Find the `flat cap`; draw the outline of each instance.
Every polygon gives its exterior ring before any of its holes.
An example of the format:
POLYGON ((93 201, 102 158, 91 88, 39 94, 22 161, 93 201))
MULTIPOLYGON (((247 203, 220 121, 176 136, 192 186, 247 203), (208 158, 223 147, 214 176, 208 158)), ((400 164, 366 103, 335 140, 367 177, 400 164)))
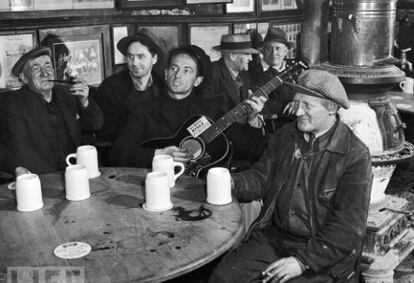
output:
POLYGON ((328 99, 336 103, 343 108, 348 109, 350 105, 346 92, 343 86, 338 77, 326 71, 318 70, 304 70, 299 76, 296 84, 285 82, 285 84, 289 86, 296 92, 317 97, 328 99))
POLYGON ((12 68, 11 72, 14 76, 19 77, 20 73, 22 72, 25 65, 29 60, 39 57, 43 55, 47 55, 51 58, 51 50, 47 47, 42 46, 33 49, 23 54, 14 65, 12 68))

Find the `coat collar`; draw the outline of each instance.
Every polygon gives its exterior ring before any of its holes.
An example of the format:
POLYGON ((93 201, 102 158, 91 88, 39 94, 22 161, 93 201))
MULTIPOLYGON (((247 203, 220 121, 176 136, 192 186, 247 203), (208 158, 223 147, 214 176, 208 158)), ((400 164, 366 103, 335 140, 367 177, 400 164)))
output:
MULTIPOLYGON (((345 124, 338 120, 334 126, 335 128, 329 141, 325 148, 329 151, 341 154, 347 154, 349 151, 351 135, 351 131, 345 124)), ((295 140, 304 139, 303 133, 298 130, 295 123, 293 123, 288 125, 292 135, 295 140)))

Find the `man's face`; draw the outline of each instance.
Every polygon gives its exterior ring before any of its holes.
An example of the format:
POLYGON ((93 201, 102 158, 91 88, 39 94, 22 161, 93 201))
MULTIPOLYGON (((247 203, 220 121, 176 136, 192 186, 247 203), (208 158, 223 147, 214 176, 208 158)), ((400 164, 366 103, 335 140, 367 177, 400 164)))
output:
POLYGON ((128 68, 132 76, 138 79, 150 74, 153 66, 157 61, 157 55, 152 56, 152 55, 147 47, 143 45, 139 42, 134 42, 129 45, 127 52, 127 62, 128 68))
POLYGON ((192 91, 193 87, 197 86, 202 82, 202 77, 197 77, 197 64, 192 57, 186 54, 177 54, 172 58, 169 66, 165 73, 168 89, 170 93, 175 95, 185 97, 192 91))
POLYGON ((288 53, 288 49, 285 44, 277 42, 265 42, 263 48, 263 58, 265 62, 269 65, 273 67, 279 67, 283 62, 288 53))
POLYGON ((235 53, 235 57, 234 64, 236 68, 236 71, 248 71, 249 67, 249 63, 252 59, 252 55, 251 54, 243 53, 235 53))
POLYGON ((54 69, 50 57, 47 55, 43 55, 26 62, 24 67, 21 76, 22 81, 28 85, 32 89, 40 93, 48 92, 54 87, 54 83, 48 80, 54 80, 54 69))
POLYGON ((325 99, 311 96, 299 93, 294 94, 293 102, 294 101, 299 104, 298 109, 295 114, 297 118, 297 128, 303 132, 316 134, 323 131, 328 129, 332 125, 331 120, 333 109, 331 112, 324 106, 328 103, 325 99))

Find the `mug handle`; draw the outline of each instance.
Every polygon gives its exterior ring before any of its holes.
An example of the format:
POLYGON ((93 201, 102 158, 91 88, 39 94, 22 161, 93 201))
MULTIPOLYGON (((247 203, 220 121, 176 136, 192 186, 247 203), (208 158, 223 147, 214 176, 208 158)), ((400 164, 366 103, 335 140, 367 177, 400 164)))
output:
POLYGON ((405 83, 405 81, 401 81, 399 84, 399 87, 404 91, 406 81, 405 83))
POLYGON ((176 174, 174 176, 174 181, 180 176, 184 173, 185 169, 185 165, 183 163, 179 162, 174 162, 174 170, 176 166, 177 168, 177 166, 180 167, 180 171, 176 174))
POLYGON ((70 160, 72 157, 76 159, 76 153, 72 153, 68 155, 67 154, 66 161, 66 162, 68 166, 72 165, 76 165, 76 163, 72 164, 70 161, 70 160))

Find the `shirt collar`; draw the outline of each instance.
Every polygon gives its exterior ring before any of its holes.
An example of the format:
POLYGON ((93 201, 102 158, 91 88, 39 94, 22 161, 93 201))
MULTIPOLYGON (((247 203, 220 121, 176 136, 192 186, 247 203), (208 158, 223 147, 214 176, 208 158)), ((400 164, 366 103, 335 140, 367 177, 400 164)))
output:
POLYGON ((140 89, 140 87, 136 81, 138 81, 130 74, 133 84, 135 89, 139 91, 143 91, 152 86, 153 82, 152 74, 151 73, 148 79, 146 87, 144 89, 140 89))
MULTIPOLYGON (((285 59, 282 63, 281 67, 279 68, 271 67, 274 69, 279 72, 281 72, 285 70, 286 68, 286 62, 285 59)), ((261 63, 264 71, 267 71, 271 66, 262 59, 261 63)))

